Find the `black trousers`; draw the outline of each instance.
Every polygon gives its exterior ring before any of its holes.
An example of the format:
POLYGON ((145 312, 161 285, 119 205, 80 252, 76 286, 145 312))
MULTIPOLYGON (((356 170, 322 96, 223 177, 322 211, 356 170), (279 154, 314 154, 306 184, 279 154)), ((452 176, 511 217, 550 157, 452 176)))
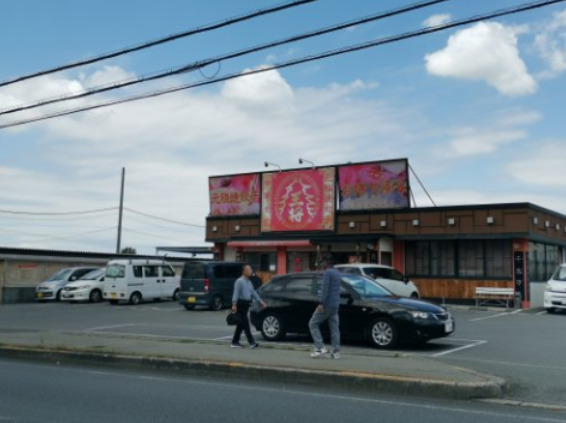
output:
POLYGON ((251 333, 250 324, 248 316, 248 313, 251 303, 250 301, 238 300, 236 305, 237 307, 237 312, 240 316, 240 323, 236 326, 232 341, 233 344, 239 343, 242 331, 244 332, 248 342, 251 345, 255 343, 255 341, 251 333))

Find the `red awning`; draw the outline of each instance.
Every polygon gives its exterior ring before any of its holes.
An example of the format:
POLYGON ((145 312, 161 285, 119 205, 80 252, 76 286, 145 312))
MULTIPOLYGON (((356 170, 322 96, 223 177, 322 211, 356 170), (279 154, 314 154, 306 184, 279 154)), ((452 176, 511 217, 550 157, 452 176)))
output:
POLYGON ((311 246, 310 241, 306 240, 266 240, 264 241, 231 241, 227 243, 227 247, 283 247, 298 247, 311 246))

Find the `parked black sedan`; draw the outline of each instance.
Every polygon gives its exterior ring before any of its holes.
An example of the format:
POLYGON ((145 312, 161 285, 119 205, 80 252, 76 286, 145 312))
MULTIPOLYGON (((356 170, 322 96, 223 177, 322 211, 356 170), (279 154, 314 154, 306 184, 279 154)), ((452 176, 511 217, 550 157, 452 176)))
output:
MULTIPOLYGON (((388 349, 396 347, 399 343, 410 342, 425 342, 431 339, 444 337, 453 334, 455 330, 455 322, 450 313, 440 306, 423 301, 397 297, 373 280, 360 275, 342 274, 340 312, 340 330, 342 339, 356 339, 367 340, 375 347, 388 349)), ((322 283, 322 273, 307 272, 277 276, 257 290, 268 306, 261 310, 256 304, 251 311, 251 323, 261 332, 264 339, 274 341, 283 339, 287 333, 309 334, 308 323, 318 303, 318 296, 322 283)))

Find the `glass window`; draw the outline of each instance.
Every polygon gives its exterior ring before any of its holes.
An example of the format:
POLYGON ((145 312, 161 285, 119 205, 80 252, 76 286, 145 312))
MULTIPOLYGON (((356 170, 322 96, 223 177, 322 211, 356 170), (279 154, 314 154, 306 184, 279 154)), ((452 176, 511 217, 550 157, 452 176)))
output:
POLYGON ((149 266, 145 265, 147 266, 143 266, 144 270, 144 273, 145 277, 158 277, 158 266, 149 266))
POLYGON ((484 262, 484 254, 483 241, 477 240, 463 240, 458 242, 459 251, 458 270, 459 268, 458 276, 463 277, 484 277, 484 272, 483 266, 484 262))
POLYGON ((101 276, 105 274, 106 269, 104 268, 100 269, 96 269, 89 272, 82 276, 80 279, 87 280, 93 280, 97 279, 101 276))
POLYGON ((142 278, 142 266, 133 266, 133 271, 134 277, 138 278, 142 278))
POLYGON ((162 272, 162 276, 167 277, 175 276, 175 271, 169 266, 163 265, 165 266, 161 266, 162 272))
MULTIPOLYGON (((225 277, 228 278, 232 279, 236 279, 242 276, 243 270, 243 266, 239 264, 235 265, 230 265, 225 267, 225 277)), ((254 269, 253 265, 252 267, 252 271, 254 269)))
POLYGON ((292 278, 286 285, 285 289, 287 293, 312 293, 312 278, 292 278))
POLYGON ((64 280, 65 281, 72 271, 72 269, 62 269, 47 279, 47 281, 64 280))
POLYGON ((359 276, 351 275, 353 276, 346 276, 342 277, 342 281, 344 282, 354 289, 360 296, 365 297, 378 297, 391 296, 391 293, 384 288, 369 279, 359 276))
POLYGON ((485 251, 486 277, 512 277, 512 251, 511 242, 508 240, 491 240, 485 242, 485 251))
POLYGON ((111 264, 113 265, 109 265, 106 269, 106 277, 119 278, 124 278, 125 276, 125 267, 124 265, 116 264, 111 264))
POLYGON ((394 269, 392 270, 391 271, 391 279, 399 281, 404 281, 404 275, 398 271, 394 269))
POLYGON ((183 271, 182 278, 187 279, 204 279, 206 276, 205 271, 206 265, 202 263, 197 263, 187 262, 184 266, 183 271))

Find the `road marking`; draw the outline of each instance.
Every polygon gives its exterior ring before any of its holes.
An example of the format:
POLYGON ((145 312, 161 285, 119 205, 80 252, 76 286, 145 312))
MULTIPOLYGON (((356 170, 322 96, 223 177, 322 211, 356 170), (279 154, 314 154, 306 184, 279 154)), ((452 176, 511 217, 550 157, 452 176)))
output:
POLYGON ((483 340, 462 340, 465 341, 472 342, 472 344, 462 346, 454 348, 449 350, 434 354, 431 355, 431 357, 437 357, 444 356, 450 354, 467 349, 481 345, 485 344, 489 341, 483 340))
POLYGON ((517 314, 522 312, 522 310, 515 310, 517 311, 501 313, 489 316, 479 318, 471 319, 470 321, 474 322, 477 321, 485 320, 493 318, 502 317, 517 314))

